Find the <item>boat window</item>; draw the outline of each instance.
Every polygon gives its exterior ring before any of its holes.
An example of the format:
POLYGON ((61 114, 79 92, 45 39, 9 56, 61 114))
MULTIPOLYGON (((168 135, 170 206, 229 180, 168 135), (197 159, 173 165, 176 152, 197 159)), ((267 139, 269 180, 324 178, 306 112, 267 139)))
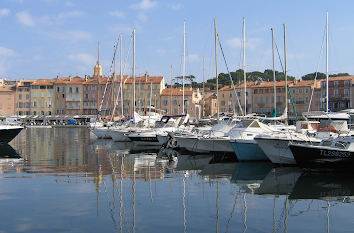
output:
POLYGON ((327 140, 325 141, 323 141, 322 144, 324 146, 331 146, 331 141, 327 140))
POLYGON ((335 145, 333 145, 337 148, 344 149, 347 147, 347 143, 346 142, 339 141, 335 142, 335 145))

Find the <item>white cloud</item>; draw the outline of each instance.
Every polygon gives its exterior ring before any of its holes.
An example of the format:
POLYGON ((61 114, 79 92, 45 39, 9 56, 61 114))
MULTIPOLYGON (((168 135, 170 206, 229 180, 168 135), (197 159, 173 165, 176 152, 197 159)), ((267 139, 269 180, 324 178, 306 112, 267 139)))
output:
POLYGON ((157 1, 146 0, 142 0, 141 2, 131 5, 132 8, 140 10, 148 10, 156 7, 157 5, 157 1))
POLYGON ((190 62, 200 61, 199 60, 199 55, 195 54, 189 54, 188 57, 190 62))
POLYGON ((68 56, 68 59, 75 62, 81 63, 88 66, 91 65, 95 64, 96 60, 96 59, 93 55, 86 53, 80 53, 78 54, 72 54, 68 56))
POLYGON ((0 55, 3 56, 10 57, 14 57, 18 55, 16 52, 10 49, 0 46, 0 55))
POLYGON ((131 34, 134 28, 135 27, 133 27, 129 25, 123 24, 119 24, 121 25, 116 25, 109 28, 109 30, 115 32, 125 34, 131 34))
POLYGON ((70 18, 77 17, 81 17, 85 15, 85 13, 81 11, 69 11, 67 12, 63 12, 59 13, 57 17, 56 17, 58 21, 64 20, 70 18))
POLYGON ((121 18, 125 18, 125 15, 122 11, 117 10, 109 12, 109 15, 114 16, 121 18))
POLYGON ((22 3, 25 1, 23 0, 10 0, 11 2, 22 3))
POLYGON ((146 22, 148 20, 148 16, 146 14, 142 13, 141 12, 138 16, 138 20, 140 20, 142 22, 146 22))
POLYGON ((25 11, 21 11, 21 12, 16 13, 16 15, 15 15, 18 22, 23 25, 33 27, 31 26, 35 26, 35 21, 33 17, 29 13, 25 11))
POLYGON ((79 40, 87 40, 92 38, 92 35, 89 33, 85 31, 76 30, 72 30, 70 31, 58 32, 54 32, 51 34, 53 38, 64 40, 70 40, 68 41, 79 40))
POLYGON ((171 7, 172 9, 176 11, 180 9, 181 8, 181 4, 173 4, 171 7))
POLYGON ((65 6, 69 7, 73 7, 75 5, 70 1, 66 1, 65 4, 65 6))
POLYGON ((6 8, 2 8, 4 9, 0 9, 0 17, 2 17, 6 16, 10 14, 10 10, 6 8))
POLYGON ((163 49, 157 49, 157 53, 161 56, 165 54, 166 54, 167 51, 163 49))
MULTIPOLYGON (((255 49, 262 41, 261 39, 257 38, 246 38, 246 48, 249 49, 255 49)), ((236 37, 228 40, 227 39, 227 44, 232 47, 235 48, 241 48, 242 46, 242 40, 239 38, 236 37)))
POLYGON ((7 72, 12 64, 13 63, 11 58, 17 57, 18 55, 14 50, 10 49, 0 46, 0 75, 2 76, 7 75, 7 72))

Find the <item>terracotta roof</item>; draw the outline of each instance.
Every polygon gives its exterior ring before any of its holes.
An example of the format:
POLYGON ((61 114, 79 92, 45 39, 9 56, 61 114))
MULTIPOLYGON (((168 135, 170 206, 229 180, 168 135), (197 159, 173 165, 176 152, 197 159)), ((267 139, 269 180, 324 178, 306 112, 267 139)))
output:
POLYGON ((55 81, 55 79, 38 79, 34 81, 31 85, 53 85, 55 81))
MULTIPOLYGON (((312 87, 314 83, 314 80, 300 80, 296 82, 294 82, 289 86, 292 87, 312 87)), ((320 81, 318 80, 317 79, 315 88, 320 88, 320 81)))
MULTIPOLYGON (((148 84, 152 83, 155 84, 160 84, 163 79, 163 77, 161 76, 157 76, 155 77, 151 76, 147 76, 147 82, 145 82, 145 76, 141 76, 143 77, 137 77, 135 78, 135 82, 141 84, 147 83, 148 84)), ((133 83, 133 79, 134 78, 130 77, 124 82, 127 84, 131 84, 133 83)))
MULTIPOLYGON (((232 85, 228 85, 230 86, 225 86, 218 90, 221 91, 226 91, 233 90, 232 85)), ((257 84, 254 83, 256 82, 247 82, 246 87, 249 88, 247 87, 252 87, 257 84)), ((242 88, 244 88, 244 83, 241 84, 237 85, 235 85, 236 90, 237 89, 242 88)))
MULTIPOLYGON (((167 88, 162 90, 161 96, 166 95, 164 96, 168 95, 167 96, 171 95, 171 91, 172 92, 172 96, 182 96, 183 94, 182 89, 178 89, 174 88, 173 89, 167 88)), ((190 95, 189 96, 193 94, 193 91, 191 90, 185 90, 184 93, 185 97, 186 96, 190 95)))
POLYGON ((0 92, 10 92, 15 90, 15 86, 13 85, 1 85, 0 88, 0 92))
MULTIPOLYGON (((346 80, 353 80, 354 78, 354 76, 340 76, 336 77, 329 77, 329 81, 333 81, 346 80)), ((326 80, 324 79, 321 81, 323 82, 326 80)))

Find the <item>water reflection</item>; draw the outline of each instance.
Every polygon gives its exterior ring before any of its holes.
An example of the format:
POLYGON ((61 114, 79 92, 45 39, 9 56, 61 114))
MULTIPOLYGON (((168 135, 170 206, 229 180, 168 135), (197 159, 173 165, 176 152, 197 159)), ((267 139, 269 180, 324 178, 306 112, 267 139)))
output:
POLYGON ((244 163, 229 162, 233 160, 210 155, 179 155, 176 160, 162 159, 157 151, 142 151, 130 143, 117 143, 110 140, 94 140, 87 129, 81 128, 25 129, 10 145, 0 149, 1 153, 0 163, 1 175, 0 203, 4 211, 11 210, 17 214, 1 215, 4 220, 0 225, 0 231, 16 231, 14 226, 28 223, 25 217, 32 215, 34 208, 39 210, 27 231, 37 232, 50 230, 54 232, 72 231, 97 232, 208 232, 212 231, 221 232, 296 232, 301 231, 322 232, 330 228, 338 231, 352 229, 352 220, 347 217, 354 209, 351 204, 354 190, 353 178, 346 174, 330 174, 307 173, 296 167, 275 167, 268 162, 244 163), (12 153, 15 162, 4 162, 9 158, 12 153), (77 221, 68 225, 74 215, 77 221))

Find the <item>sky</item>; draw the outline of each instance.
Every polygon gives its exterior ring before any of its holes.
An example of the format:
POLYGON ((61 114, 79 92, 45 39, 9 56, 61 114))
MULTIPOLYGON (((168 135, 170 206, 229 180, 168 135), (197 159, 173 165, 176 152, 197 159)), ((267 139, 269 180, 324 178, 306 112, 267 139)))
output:
MULTIPOLYGON (((104 75, 110 75, 114 46, 118 41, 119 35, 122 34, 124 74, 132 75, 132 31, 136 28, 136 75, 143 75, 146 71, 149 75, 164 76, 168 83, 171 67, 173 77, 182 75, 183 41, 183 23, 186 22, 186 75, 195 75, 198 81, 202 81, 203 69, 205 80, 215 76, 214 33, 213 19, 216 19, 218 33, 230 72, 242 68, 242 18, 246 20, 246 71, 272 69, 271 28, 275 30, 275 39, 281 57, 276 59, 276 69, 281 71, 280 58, 284 62, 283 24, 286 24, 288 73, 298 78, 305 74, 317 71, 325 72, 325 51, 324 42, 326 15, 327 10, 329 14, 329 73, 347 72, 354 75, 354 42, 354 20, 352 16, 354 1, 317 1, 299 0, 295 1, 275 0, 257 0, 249 1, 227 0, 99 0, 0 0, 0 77, 12 80, 62 77, 92 75, 94 66, 97 60, 97 46, 99 41, 101 54, 100 59, 104 75)), ((220 72, 226 72, 226 66, 219 47, 218 52, 218 68, 220 72)), ((117 57, 117 71, 119 71, 119 55, 117 57)))

